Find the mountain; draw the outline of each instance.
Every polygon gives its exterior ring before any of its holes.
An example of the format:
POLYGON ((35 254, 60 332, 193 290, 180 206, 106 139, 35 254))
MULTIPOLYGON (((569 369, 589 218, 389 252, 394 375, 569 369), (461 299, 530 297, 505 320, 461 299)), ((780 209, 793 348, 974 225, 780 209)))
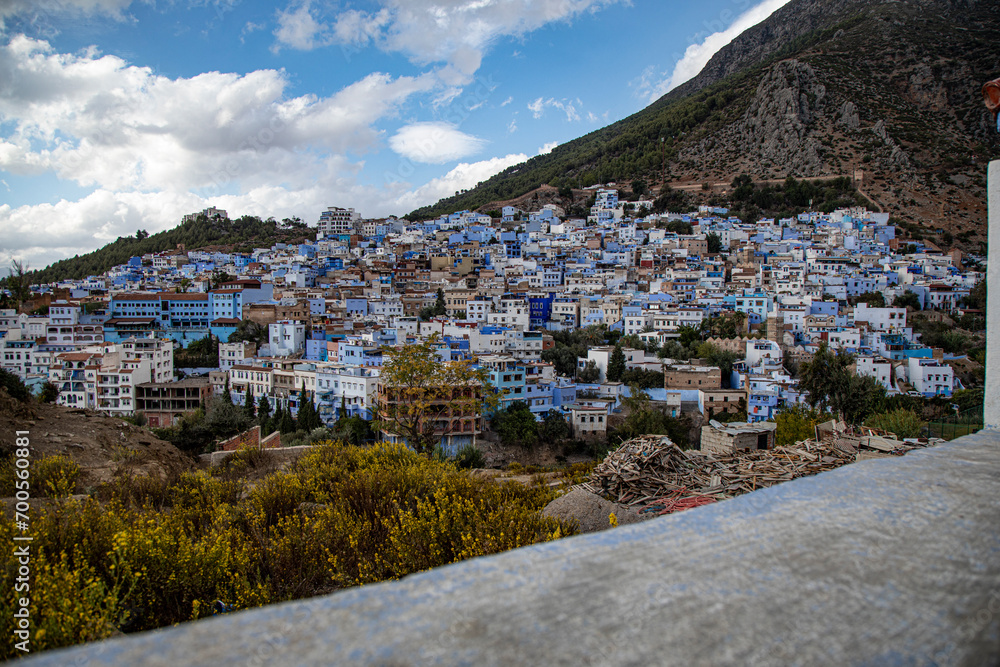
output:
POLYGON ((467 208, 488 210, 500 202, 522 197, 545 183, 560 189, 641 179, 655 186, 686 184, 703 199, 725 200, 731 180, 745 172, 754 180, 814 177, 857 176, 859 189, 877 207, 890 212, 915 238, 942 228, 963 247, 976 250, 985 238, 985 167, 989 159, 1000 157, 1000 143, 980 98, 980 85, 1000 74, 1000 52, 994 40, 1000 32, 1000 4, 975 0, 794 0, 720 50, 697 76, 636 114, 510 168, 466 192, 412 212, 408 217, 418 219, 467 208))

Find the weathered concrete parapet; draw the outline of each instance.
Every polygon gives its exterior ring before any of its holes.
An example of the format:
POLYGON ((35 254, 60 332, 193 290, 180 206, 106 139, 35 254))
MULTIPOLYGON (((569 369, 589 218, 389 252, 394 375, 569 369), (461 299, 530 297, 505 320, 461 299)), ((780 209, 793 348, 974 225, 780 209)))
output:
POLYGON ((1000 342, 1000 275, 1000 160, 990 162, 988 170, 988 256, 987 283, 987 360, 986 367, 991 378, 986 382, 984 408, 984 426, 988 429, 1000 429, 1000 342))
POLYGON ((273 606, 38 656, 30 665, 194 665, 459 664, 884 665, 996 665, 1000 645, 1000 431, 985 431, 944 445, 895 458, 867 461, 660 519, 481 558, 386 583, 296 603, 273 606))

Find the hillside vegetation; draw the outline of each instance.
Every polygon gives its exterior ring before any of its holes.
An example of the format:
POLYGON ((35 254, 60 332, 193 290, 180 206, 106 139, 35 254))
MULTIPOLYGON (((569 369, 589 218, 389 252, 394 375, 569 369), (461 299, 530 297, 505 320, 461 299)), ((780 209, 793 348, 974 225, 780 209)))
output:
MULTIPOLYGON (((170 482, 130 474, 125 465, 113 480, 82 501, 68 498, 78 471, 66 456, 36 462, 33 469, 46 476, 48 495, 59 497, 43 508, 32 509, 31 616, 34 622, 32 650, 43 650, 106 638, 116 633, 142 631, 208 616, 219 610, 239 610, 400 577, 429 568, 572 534, 576 528, 538 514, 554 496, 553 490, 478 478, 398 445, 382 444, 366 449, 329 442, 311 451, 289 471, 276 471, 268 452, 244 451, 210 472, 184 473, 170 482)), ((0 574, 5 608, 12 610, 17 561, 9 549, 0 574)), ((0 521, 0 537, 10 545, 16 529, 10 516, 0 521)), ((0 486, 12 487, 14 465, 10 462, 0 467, 0 486)), ((0 632, 12 637, 12 614, 0 618, 0 632)), ((0 658, 14 657, 13 642, 7 641, 0 658)))
POLYGON ((249 252, 256 247, 270 247, 275 243, 294 243, 315 239, 315 231, 300 221, 286 219, 278 223, 272 217, 266 220, 253 216, 244 216, 234 220, 218 218, 208 219, 203 215, 168 230, 151 235, 142 230, 137 231, 136 235, 123 237, 95 251, 56 262, 45 269, 28 274, 32 283, 45 283, 68 279, 77 279, 101 274, 118 265, 125 264, 131 257, 173 250, 182 245, 186 251, 217 246, 231 247, 233 251, 249 252))

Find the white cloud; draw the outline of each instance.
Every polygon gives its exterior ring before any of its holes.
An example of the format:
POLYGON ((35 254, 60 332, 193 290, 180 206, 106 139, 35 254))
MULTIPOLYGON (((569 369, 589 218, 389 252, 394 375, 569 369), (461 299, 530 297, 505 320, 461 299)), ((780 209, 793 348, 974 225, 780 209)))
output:
POLYGON ((378 10, 370 11, 348 8, 328 17, 317 7, 312 7, 311 0, 295 0, 284 10, 279 11, 279 30, 275 32, 276 48, 287 47, 309 50, 333 40, 355 48, 372 43, 384 51, 405 53, 416 64, 445 63, 438 73, 447 87, 467 85, 479 67, 484 53, 489 46, 502 37, 523 35, 553 22, 569 20, 584 12, 594 12, 622 0, 458 0, 377 0, 378 10))
POLYGON ((177 193, 116 193, 101 189, 75 202, 66 201, 14 208, 0 204, 0 226, 4 231, 0 260, 6 264, 11 257, 22 258, 33 268, 42 268, 57 260, 86 252, 114 240, 119 236, 133 235, 137 229, 145 229, 154 233, 178 225, 182 211, 195 212, 200 199, 194 195, 177 193))
POLYGON ((331 192, 374 212, 392 205, 385 191, 357 184, 361 163, 346 158, 347 153, 362 154, 377 147, 382 137, 373 124, 394 114, 413 95, 434 89, 434 76, 394 77, 376 72, 327 97, 284 95, 288 84, 285 73, 268 69, 240 74, 209 72, 189 78, 170 79, 92 49, 78 54, 55 53, 48 43, 18 35, 0 48, 0 170, 20 175, 52 174, 96 191, 78 201, 0 209, 0 254, 23 256, 37 267, 67 255, 91 250, 141 227, 151 231, 176 226, 181 216, 213 204, 246 214, 312 217, 330 203, 331 192))
POLYGON ((513 117, 507 127, 507 133, 512 134, 517 131, 518 127, 517 125, 517 121, 516 117, 513 117))
POLYGON ((534 118, 538 119, 542 117, 544 110, 544 100, 541 96, 535 100, 527 105, 528 110, 532 112, 534 118))
POLYGON ((509 96, 501 103, 500 107, 504 107, 512 103, 513 101, 513 96, 509 96))
POLYGON ((203 196, 189 192, 116 192, 100 189, 79 200, 18 207, 0 204, 0 229, 4 230, 0 246, 0 264, 9 265, 10 258, 24 259, 31 268, 42 268, 60 259, 84 253, 141 229, 153 233, 176 227, 183 215, 216 205, 234 215, 274 216, 280 218, 297 216, 313 224, 320 211, 332 204, 348 202, 368 217, 399 215, 469 188, 503 170, 528 159, 526 154, 512 154, 473 163, 460 163, 444 175, 414 189, 407 183, 389 184, 382 188, 358 184, 350 174, 339 174, 333 169, 325 170, 317 179, 299 186, 264 184, 243 193, 203 196), (331 193, 336 193, 336 201, 330 201, 331 193))
POLYGON ((403 126, 389 141, 390 147, 397 153, 411 161, 430 164, 439 164, 469 156, 481 151, 486 141, 460 131, 453 124, 442 122, 419 122, 403 126))
POLYGON ((339 41, 345 44, 357 46, 362 46, 378 38, 381 33, 391 21, 391 15, 388 9, 383 9, 372 15, 351 9, 339 14, 334 25, 334 34, 339 41))
POLYGON ((266 27, 266 24, 262 23, 256 23, 249 21, 245 23, 240 35, 240 43, 245 43, 245 37, 266 27))
POLYGON ((283 95, 288 82, 283 72, 262 69, 242 75, 210 72, 187 78, 171 79, 153 74, 150 69, 130 66, 117 57, 88 53, 76 55, 54 54, 47 43, 19 36, 0 50, 0 115, 15 128, 0 140, 0 168, 22 175, 50 171, 77 184, 117 190, 183 190, 210 187, 223 189, 238 181, 245 189, 266 182, 282 182, 295 177, 309 179, 321 163, 332 159, 323 153, 363 152, 378 145, 378 132, 371 124, 393 113, 411 95, 431 89, 435 81, 429 76, 395 78, 376 72, 324 99, 311 95, 289 98, 283 95))
POLYGON ((27 22, 36 24, 42 22, 47 15, 87 16, 98 14, 105 14, 119 20, 124 18, 123 11, 130 5, 132 0, 0 0, 0 29, 4 28, 6 20, 15 17, 24 18, 27 22))
POLYGON ((727 29, 708 35, 702 42, 689 45, 680 60, 676 64, 670 75, 662 79, 649 68, 643 72, 638 87, 639 93, 647 97, 649 101, 654 101, 674 88, 696 76, 708 62, 714 54, 747 29, 763 21, 777 10, 789 2, 789 0, 765 0, 737 17, 727 29))
MULTIPOLYGON (((545 108, 555 108, 565 113, 568 121, 577 121, 581 118, 573 101, 567 100, 557 100, 553 98, 545 99, 540 97, 527 105, 528 110, 532 112, 533 118, 540 119, 544 114, 545 108)), ((580 104, 580 100, 578 98, 575 103, 580 104)))
POLYGON ((313 13, 310 0, 303 0, 296 5, 291 5, 286 9, 277 11, 277 20, 278 26, 274 32, 277 42, 271 49, 275 52, 279 51, 281 46, 286 46, 294 49, 307 51, 322 46, 328 45, 332 38, 329 26, 317 20, 313 13))
POLYGON ((460 163, 442 177, 436 178, 412 191, 400 194, 393 202, 396 209, 407 211, 436 202, 445 197, 451 196, 464 189, 468 189, 511 166, 518 164, 527 160, 529 156, 521 153, 507 155, 473 163, 460 163))
POLYGON ((538 149, 538 155, 544 155, 550 153, 553 149, 559 145, 558 141, 546 142, 542 147, 538 149))

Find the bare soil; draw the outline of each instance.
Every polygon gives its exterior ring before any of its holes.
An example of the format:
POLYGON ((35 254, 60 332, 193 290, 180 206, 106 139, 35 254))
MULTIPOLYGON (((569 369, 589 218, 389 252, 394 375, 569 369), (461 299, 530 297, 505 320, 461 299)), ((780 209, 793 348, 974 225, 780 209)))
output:
POLYGON ((28 431, 34 460, 53 455, 66 455, 80 466, 81 473, 77 486, 78 492, 88 493, 102 484, 111 481, 117 471, 127 468, 134 474, 168 479, 200 466, 197 460, 183 453, 170 443, 158 438, 146 429, 93 411, 34 402, 22 403, 10 397, 4 390, 0 389, 0 452, 10 452, 15 446, 15 431, 28 431))

